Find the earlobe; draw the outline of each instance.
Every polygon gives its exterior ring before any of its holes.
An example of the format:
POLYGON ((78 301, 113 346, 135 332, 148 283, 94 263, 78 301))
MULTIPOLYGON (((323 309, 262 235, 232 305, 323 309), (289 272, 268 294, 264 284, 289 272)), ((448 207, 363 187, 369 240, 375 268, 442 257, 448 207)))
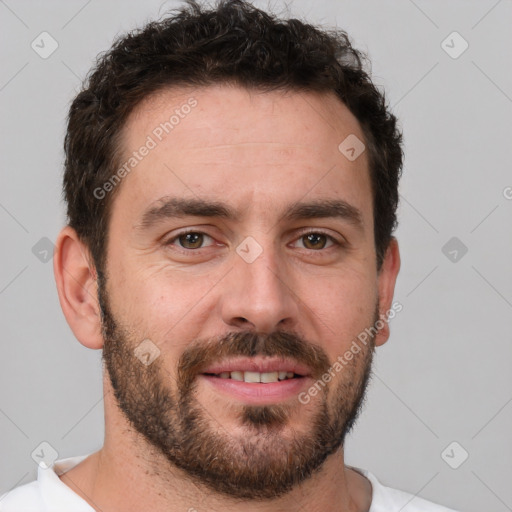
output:
POLYGON ((69 325, 78 340, 85 346, 92 349, 101 349, 103 345, 103 338, 101 332, 101 319, 97 291, 97 274, 87 248, 80 240, 75 230, 67 226, 62 229, 57 238, 54 256, 54 273, 61 307, 69 325))
POLYGON ((381 322, 378 324, 384 324, 377 334, 375 340, 375 345, 378 346, 382 345, 389 339, 390 331, 387 319, 387 312, 391 310, 395 286, 401 263, 397 238, 393 237, 392 238, 386 252, 382 266, 378 275, 378 285, 380 316, 381 322))

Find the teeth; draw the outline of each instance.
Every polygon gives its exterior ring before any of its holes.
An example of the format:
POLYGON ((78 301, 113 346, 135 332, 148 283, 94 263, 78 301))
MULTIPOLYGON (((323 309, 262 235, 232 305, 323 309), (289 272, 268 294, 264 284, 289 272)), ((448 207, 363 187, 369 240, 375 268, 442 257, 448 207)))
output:
POLYGON ((278 372, 269 372, 265 373, 261 373, 260 380, 263 383, 278 382, 278 372))
POLYGON ((244 374, 244 381, 247 382, 257 383, 261 382, 261 375, 259 372, 245 371, 244 374))
POLYGON ((271 383, 293 378, 294 374, 293 372, 280 371, 268 372, 240 371, 226 372, 228 371, 219 373, 218 377, 225 379, 229 379, 230 378, 237 381, 243 381, 251 383, 271 383))

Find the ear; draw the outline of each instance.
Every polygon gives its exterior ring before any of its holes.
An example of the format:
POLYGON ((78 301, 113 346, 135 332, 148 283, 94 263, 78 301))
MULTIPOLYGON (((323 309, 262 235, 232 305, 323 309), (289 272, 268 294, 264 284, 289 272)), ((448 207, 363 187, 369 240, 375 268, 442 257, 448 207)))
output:
POLYGON ((101 331, 101 319, 97 293, 97 277, 95 268, 87 248, 80 240, 75 230, 67 226, 62 229, 57 238, 53 261, 54 273, 61 307, 67 321, 75 336, 85 347, 93 349, 101 349, 103 345, 103 339, 101 331))
POLYGON ((384 324, 375 337, 375 346, 383 345, 388 339, 390 335, 390 331, 386 313, 392 308, 392 303, 396 279, 399 272, 401 263, 397 238, 392 237, 388 247, 380 270, 378 274, 379 311, 380 317, 384 324))

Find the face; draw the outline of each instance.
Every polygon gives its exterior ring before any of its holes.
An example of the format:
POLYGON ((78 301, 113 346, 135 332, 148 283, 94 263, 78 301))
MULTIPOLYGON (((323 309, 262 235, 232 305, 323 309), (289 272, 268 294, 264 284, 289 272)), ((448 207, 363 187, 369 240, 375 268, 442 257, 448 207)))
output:
POLYGON ((364 141, 359 123, 335 96, 292 92, 262 93, 229 86, 214 86, 193 90, 168 90, 145 100, 130 117, 125 127, 123 157, 126 162, 138 151, 137 162, 123 179, 112 207, 107 254, 106 281, 100 287, 105 363, 120 409, 142 440, 158 450, 168 463, 215 491, 239 498, 270 498, 279 496, 308 477, 340 447, 359 410, 370 371, 374 340, 358 344, 359 352, 346 356, 356 337, 379 319, 378 280, 373 233, 372 197, 366 152, 352 162, 338 150, 339 143, 352 134, 364 141), (176 112, 172 128, 164 124, 176 112))

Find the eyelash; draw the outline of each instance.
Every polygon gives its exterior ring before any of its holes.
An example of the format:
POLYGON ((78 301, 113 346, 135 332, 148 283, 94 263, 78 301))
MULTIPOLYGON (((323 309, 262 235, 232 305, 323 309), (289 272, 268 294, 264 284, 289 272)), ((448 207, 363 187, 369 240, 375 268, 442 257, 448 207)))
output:
MULTIPOLYGON (((331 235, 324 231, 320 230, 310 230, 302 232, 296 240, 298 240, 310 234, 317 234, 322 235, 326 237, 331 241, 333 245, 325 248, 314 250, 316 249, 311 249, 303 248, 314 253, 320 253, 325 251, 333 247, 343 247, 347 244, 336 239, 331 235)), ((212 239, 214 238, 204 232, 197 230, 191 229, 179 233, 164 243, 165 246, 172 246, 174 242, 180 238, 189 234, 196 234, 205 235, 212 239)), ((198 252, 202 249, 204 249, 207 247, 202 247, 195 249, 189 249, 182 247, 176 246, 176 250, 189 254, 194 252, 198 252)))

